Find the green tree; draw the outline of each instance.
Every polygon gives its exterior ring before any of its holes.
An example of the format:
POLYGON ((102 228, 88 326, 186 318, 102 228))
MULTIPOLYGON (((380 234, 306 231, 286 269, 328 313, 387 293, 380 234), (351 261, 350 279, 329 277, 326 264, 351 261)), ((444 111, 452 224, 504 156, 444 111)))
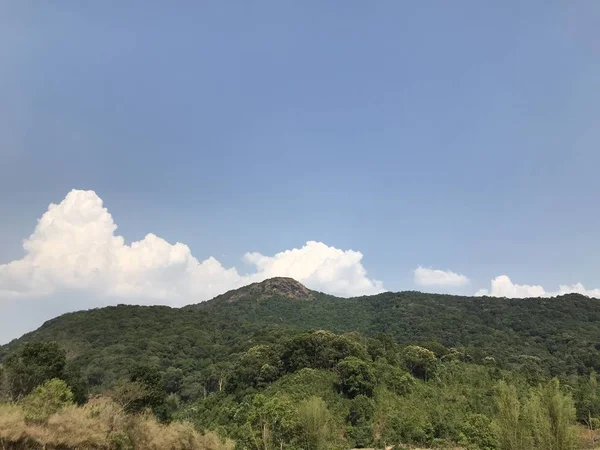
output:
POLYGON ((59 379, 52 379, 33 389, 33 391, 22 400, 21 403, 25 412, 25 419, 34 422, 44 422, 53 414, 63 408, 73 403, 73 395, 64 381, 59 379))
POLYGON ((389 364, 397 364, 398 345, 390 334, 380 333, 373 339, 369 339, 367 343, 367 349, 372 360, 376 360, 379 358, 385 358, 389 364))
POLYGON ((0 363, 0 403, 6 402, 11 399, 11 393, 10 388, 7 377, 6 371, 0 363))
POLYGON ((339 361, 349 356, 355 356, 361 359, 369 359, 366 349, 349 336, 337 335, 329 331, 321 330, 309 333, 305 333, 295 336, 283 344, 283 351, 280 357, 286 372, 292 372, 301 368, 330 369, 335 367, 339 361))
POLYGON ((576 416, 574 404, 572 397, 562 392, 560 388, 559 379, 553 379, 545 384, 533 389, 525 408, 529 421, 535 449, 540 450, 573 450, 576 445, 576 437, 573 426, 576 416))
POLYGON ((422 347, 413 345, 405 348, 403 354, 405 366, 415 377, 427 380, 435 376, 438 364, 437 358, 432 351, 422 347))
MULTIPOLYGON (((273 363, 274 359, 274 352, 267 346, 261 346, 248 350, 249 355, 244 355, 245 361, 239 364, 236 368, 237 372, 238 382, 249 384, 253 374, 261 369, 256 367, 266 364, 273 363), (257 362, 261 357, 265 359, 257 362), (245 363, 248 367, 243 367, 245 363)), ((227 361, 221 361, 208 366, 203 372, 203 378, 205 387, 208 392, 216 391, 221 392, 227 387, 228 381, 232 378, 233 369, 232 364, 227 361)))
POLYGON ((162 421, 169 421, 168 410, 166 403, 166 394, 164 390, 164 381, 160 372, 156 367, 152 366, 138 365, 131 369, 130 374, 130 382, 142 387, 140 395, 136 398, 132 398, 125 409, 126 411, 135 413, 140 412, 147 408, 151 409, 155 416, 162 421))
POLYGON ((399 395, 404 395, 411 391, 414 386, 416 381, 414 377, 401 368, 387 363, 385 359, 379 359, 374 363, 374 367, 377 381, 379 383, 385 384, 390 390, 399 395))
MULTIPOLYGON (((231 379, 228 388, 229 392, 240 392, 250 388, 254 388, 261 387, 275 380, 279 375, 279 355, 277 349, 272 346, 266 345, 257 345, 244 352, 235 365, 231 379)), ((211 366, 211 374, 214 379, 218 380, 218 386, 220 392, 222 389, 223 383, 227 376, 226 366, 222 364, 211 366)))
POLYGON ((70 361, 66 365, 63 372, 63 379, 67 384, 72 393, 75 402, 80 405, 87 402, 89 389, 88 384, 84 377, 82 375, 80 370, 70 361))
POLYGON ((169 367, 166 371, 164 375, 164 389, 166 393, 170 394, 175 393, 179 393, 182 387, 184 375, 183 370, 178 368, 173 367, 169 367))
POLYGON ((528 425, 526 417, 514 386, 509 385, 503 381, 499 384, 497 398, 497 414, 494 422, 494 426, 498 440, 498 448, 501 450, 527 450, 532 449, 532 444, 528 425))
POLYGON ((474 450, 496 450, 498 447, 497 439, 492 425, 492 421, 486 416, 482 414, 470 414, 466 419, 462 427, 462 431, 467 448, 474 450))
POLYGON ((206 387, 207 382, 205 377, 200 374, 193 374, 183 378, 180 389, 179 394, 183 401, 194 401, 200 398, 205 398, 208 393, 207 386, 206 387))
POLYGON ((347 429, 348 436, 353 443, 355 447, 367 447, 373 443, 373 416, 375 408, 375 404, 372 399, 364 395, 357 395, 350 403, 349 413, 346 419, 348 424, 347 429))
POLYGON ((530 385, 536 385, 540 383, 544 378, 544 372, 542 367, 542 363, 541 358, 527 355, 521 355, 518 357, 519 365, 519 370, 525 377, 530 385))
POLYGON ((262 394, 258 394, 253 397, 251 407, 248 413, 247 424, 249 445, 258 450, 268 450, 278 448, 282 448, 295 440, 298 432, 298 415, 294 402, 289 398, 283 395, 278 395, 271 397, 267 397, 262 394))
POLYGON ((595 371, 592 371, 587 379, 581 380, 576 393, 576 399, 577 419, 582 422, 586 422, 589 426, 590 417, 600 417, 600 390, 598 384, 597 375, 595 371))
POLYGON ((450 350, 443 345, 437 341, 433 340, 431 340, 422 344, 422 348, 423 347, 433 352, 437 358, 441 358, 450 353, 450 350))
POLYGON ((320 397, 311 397, 299 404, 298 412, 298 416, 302 446, 306 450, 319 450, 327 448, 327 444, 331 427, 331 415, 325 402, 320 397))
POLYGON ((7 358, 5 365, 5 371, 11 397, 16 400, 28 394, 37 386, 48 380, 56 378, 63 378, 66 361, 65 351, 61 350, 56 342, 28 342, 23 345, 14 353, 7 358))
POLYGON ((341 390, 344 394, 350 398, 361 395, 371 396, 375 385, 375 376, 374 371, 370 364, 354 356, 350 356, 340 361, 337 366, 337 372, 339 376, 339 382, 341 390))

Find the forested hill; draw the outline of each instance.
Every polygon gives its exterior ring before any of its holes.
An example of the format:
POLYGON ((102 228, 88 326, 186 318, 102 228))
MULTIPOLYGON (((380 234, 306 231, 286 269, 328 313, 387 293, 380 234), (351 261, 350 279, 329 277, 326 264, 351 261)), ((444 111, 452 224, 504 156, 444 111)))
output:
POLYGON ((387 334, 400 344, 420 344, 437 352, 442 348, 456 348, 469 360, 479 362, 490 356, 505 368, 529 367, 548 375, 586 373, 592 368, 600 371, 600 301, 574 294, 547 299, 515 299, 440 295, 415 292, 383 293, 378 295, 344 299, 309 290, 293 279, 275 278, 223 294, 210 301, 178 309, 161 306, 130 306, 122 305, 66 314, 49 321, 37 330, 0 348, 0 359, 24 341, 56 341, 67 350, 68 357, 82 370, 91 386, 107 385, 123 375, 134 364, 142 362, 165 368, 180 367, 186 376, 193 378, 198 374, 257 344, 278 342, 283 338, 302 330, 323 329, 339 333, 357 331, 368 336, 387 334))

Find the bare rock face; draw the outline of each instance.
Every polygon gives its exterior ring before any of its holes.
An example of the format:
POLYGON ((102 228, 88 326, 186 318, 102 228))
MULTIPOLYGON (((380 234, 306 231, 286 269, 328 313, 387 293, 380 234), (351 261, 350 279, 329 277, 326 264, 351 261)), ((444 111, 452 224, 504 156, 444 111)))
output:
POLYGON ((259 283, 254 283, 231 292, 226 301, 230 303, 242 300, 246 298, 268 298, 278 296, 299 300, 305 300, 309 301, 314 299, 312 292, 299 282, 291 278, 283 277, 275 277, 259 283))

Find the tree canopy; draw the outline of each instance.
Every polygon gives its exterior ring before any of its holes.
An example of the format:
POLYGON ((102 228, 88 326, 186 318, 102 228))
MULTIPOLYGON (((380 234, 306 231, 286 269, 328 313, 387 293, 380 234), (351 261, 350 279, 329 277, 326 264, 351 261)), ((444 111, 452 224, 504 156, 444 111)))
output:
POLYGON ((64 401, 83 403, 91 396, 109 397, 126 413, 137 416, 151 413, 162 422, 186 420, 202 431, 212 431, 235 440, 239 449, 279 449, 369 447, 400 443, 436 447, 459 445, 468 449, 507 450, 569 450, 576 447, 574 425, 591 429, 600 426, 600 391, 596 377, 600 339, 600 307, 596 301, 578 295, 528 300, 462 297, 404 292, 349 299, 342 299, 306 290, 292 296, 283 295, 271 285, 266 295, 257 286, 228 293, 208 302, 179 309, 124 305, 68 314, 45 323, 41 328, 1 348, 0 395, 24 405, 46 398, 51 406, 64 385, 72 397, 64 401))

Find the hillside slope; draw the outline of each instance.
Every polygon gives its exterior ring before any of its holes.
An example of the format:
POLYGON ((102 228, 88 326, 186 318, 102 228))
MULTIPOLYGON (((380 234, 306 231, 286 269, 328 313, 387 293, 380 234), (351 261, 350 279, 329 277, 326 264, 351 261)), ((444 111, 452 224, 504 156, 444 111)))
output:
POLYGON ((549 375, 583 373, 592 368, 600 371, 600 301, 574 294, 550 299, 514 299, 441 295, 413 292, 387 293, 348 299, 339 298, 308 290, 293 279, 275 278, 223 294, 210 301, 178 309, 161 306, 116 306, 66 314, 49 321, 38 329, 0 348, 0 358, 24 341, 52 340, 60 343, 85 374, 91 386, 107 385, 124 374, 129 367, 140 362, 154 364, 166 370, 170 367, 181 369, 189 384, 198 379, 202 372, 257 344, 277 341, 283 337, 302 330, 325 329, 339 333, 356 331, 373 336, 385 332, 402 344, 415 343, 433 346, 457 347, 477 362, 490 355, 504 366, 517 367, 530 363, 549 375))

